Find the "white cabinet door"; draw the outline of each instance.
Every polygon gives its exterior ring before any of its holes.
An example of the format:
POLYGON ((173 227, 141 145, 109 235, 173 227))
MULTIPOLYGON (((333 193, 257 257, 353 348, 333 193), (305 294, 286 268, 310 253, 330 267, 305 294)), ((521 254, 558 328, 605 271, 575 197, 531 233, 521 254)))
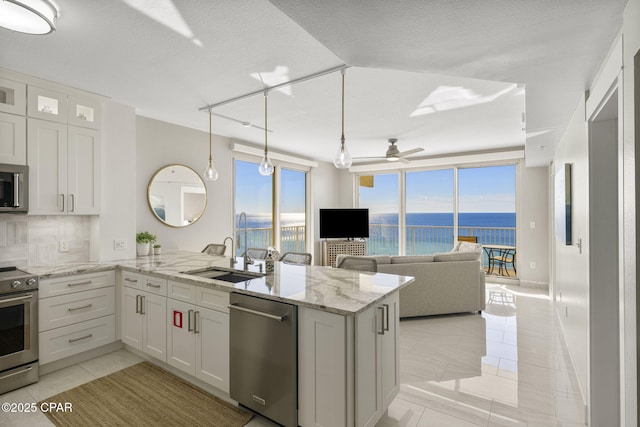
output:
POLYGON ((0 112, 3 112, 18 115, 24 117, 26 113, 26 84, 12 80, 3 78, 0 77, 0 112))
POLYGON ((196 362, 195 376, 200 379, 228 393, 229 391, 229 314, 195 306, 195 326, 196 346, 195 350, 196 362))
POLYGON ((383 300, 383 307, 385 310, 385 330, 383 335, 379 335, 380 341, 381 384, 382 400, 382 407, 384 411, 387 408, 398 394, 400 387, 399 364, 399 293, 397 292, 383 300))
POLYGON ((29 117, 62 123, 66 124, 68 120, 67 114, 68 102, 67 95, 63 93, 52 90, 31 85, 27 87, 27 95, 28 99, 27 106, 27 115, 29 117))
POLYGON ((101 166, 100 162, 101 156, 100 131, 73 126, 68 126, 68 194, 67 213, 79 215, 99 214, 101 195, 100 188, 101 166))
POLYGON ((68 205, 67 188, 67 125, 38 119, 28 119, 28 133, 27 156, 30 173, 29 180, 29 213, 41 215, 46 214, 53 215, 65 213, 68 205))
POLYGON ((167 341, 167 363, 191 375, 195 375, 195 348, 196 336, 193 331, 194 327, 194 315, 195 309, 194 305, 175 300, 168 299, 166 315, 168 328, 167 341))
POLYGON ((127 344, 138 350, 142 351, 142 347, 143 339, 142 335, 143 327, 143 318, 140 314, 140 291, 133 288, 126 287, 122 287, 122 306, 121 311, 122 339, 123 343, 127 344))
POLYGON ((27 154, 26 149, 26 120, 24 116, 18 116, 0 112, 0 163, 23 165, 27 165, 26 158, 27 154))
POLYGON ((72 126, 65 124, 30 118, 28 122, 28 132, 27 155, 30 171, 29 192, 29 214, 64 214, 87 215, 100 213, 101 187, 100 179, 101 173, 101 164, 100 131, 72 126))
POLYGON ((397 292, 357 315, 356 320, 356 359, 355 363, 356 377, 356 426, 374 426, 399 392, 399 297, 397 292))
POLYGON ((380 371, 380 337, 384 327, 383 309, 382 305, 375 305, 357 315, 355 327, 355 344, 356 350, 355 373, 356 383, 355 387, 356 403, 356 426, 374 426, 381 415, 381 409, 380 388, 381 384, 380 371))
POLYGON ((141 292, 142 298, 143 338, 142 350, 146 353, 158 359, 166 362, 167 334, 166 323, 167 301, 166 297, 161 296, 145 292, 141 292))

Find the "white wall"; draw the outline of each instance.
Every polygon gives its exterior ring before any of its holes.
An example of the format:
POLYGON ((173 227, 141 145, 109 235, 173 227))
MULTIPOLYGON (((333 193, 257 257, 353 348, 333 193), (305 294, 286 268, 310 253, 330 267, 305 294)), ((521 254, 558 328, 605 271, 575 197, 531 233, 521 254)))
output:
POLYGON ((98 226, 99 260, 104 261, 119 259, 135 258, 135 244, 137 200, 136 181, 136 117, 134 108, 116 103, 108 100, 103 106, 102 157, 102 206, 98 226), (126 250, 114 250, 114 239, 126 240, 126 250))
POLYGON ((588 258, 588 145, 587 126, 585 120, 585 101, 583 97, 577 108, 555 154, 554 167, 551 175, 555 177, 556 172, 567 163, 572 164, 572 227, 573 245, 567 246, 552 233, 555 257, 553 261, 555 266, 554 286, 557 299, 556 308, 583 396, 586 400, 587 392, 588 369, 587 360, 588 313, 588 273, 589 269, 588 258), (582 254, 578 249, 576 243, 580 239, 584 240, 582 254))
MULTIPOLYGON (((169 164, 177 163, 189 166, 199 173, 205 168, 208 157, 208 133, 138 116, 137 121, 137 168, 136 193, 137 202, 136 227, 137 231, 147 230, 156 235, 159 242, 168 250, 185 250, 200 251, 207 243, 221 243, 226 236, 233 236, 233 156, 230 139, 217 135, 213 136, 213 150, 214 164, 219 173, 218 181, 207 182, 208 202, 206 210, 201 219, 194 224, 184 228, 173 228, 160 223, 153 215, 148 206, 146 195, 148 181, 158 169, 169 164)), ((321 264, 321 255, 317 214, 318 208, 331 207, 339 207, 341 189, 338 170, 331 163, 319 162, 319 167, 311 169, 311 179, 310 208, 312 212, 313 258, 315 264, 321 264)))
MULTIPOLYGON (((158 242, 167 250, 179 250, 201 251, 208 243, 222 243, 225 237, 232 235, 233 219, 233 190, 232 161, 229 139, 217 135, 213 136, 213 152, 214 164, 219 173, 218 180, 205 183, 208 195, 208 201, 205 213, 196 223, 186 227, 176 228, 165 225, 156 219, 150 210, 147 200, 147 184, 157 170, 170 164, 180 164, 190 167, 200 174, 207 165, 209 152, 209 138, 208 133, 138 116, 136 122, 137 157, 136 162, 137 175, 135 188, 136 196, 136 232, 148 231, 157 236, 158 242)), ((203 113, 203 122, 208 118, 203 113)))
POLYGON ((516 193, 518 200, 517 225, 518 259, 518 276, 522 286, 548 287, 550 275, 549 254, 549 226, 548 222, 549 198, 549 167, 525 167, 521 161, 521 165, 516 193), (535 262, 535 268, 531 268, 531 262, 535 262), (536 228, 530 228, 533 222, 536 228))
POLYGON ((623 289, 621 293, 622 323, 622 363, 623 367, 622 376, 622 425, 638 425, 637 413, 638 409, 638 380, 637 361, 638 326, 636 284, 637 280, 638 244, 640 240, 638 235, 637 218, 638 201, 636 181, 637 177, 637 166, 640 160, 636 158, 636 144, 640 144, 640 130, 635 127, 640 124, 640 107, 633 95, 638 89, 634 86, 640 79, 640 72, 634 64, 634 58, 640 49, 640 0, 629 0, 623 16, 623 64, 624 68, 623 81, 623 184, 622 192, 623 198, 622 214, 623 218, 623 258, 624 266, 622 274, 623 282, 623 289))

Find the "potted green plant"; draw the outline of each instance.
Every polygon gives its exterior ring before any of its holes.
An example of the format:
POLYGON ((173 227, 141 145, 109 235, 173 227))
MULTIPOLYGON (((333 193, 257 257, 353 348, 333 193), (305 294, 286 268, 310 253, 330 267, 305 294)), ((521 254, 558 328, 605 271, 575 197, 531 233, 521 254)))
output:
POLYGON ((156 240, 156 236, 146 231, 136 233, 136 251, 138 256, 145 256, 150 254, 150 249, 151 243, 156 240))
POLYGON ((160 255, 161 253, 161 245, 157 243, 156 242, 153 246, 153 249, 154 255, 160 255))

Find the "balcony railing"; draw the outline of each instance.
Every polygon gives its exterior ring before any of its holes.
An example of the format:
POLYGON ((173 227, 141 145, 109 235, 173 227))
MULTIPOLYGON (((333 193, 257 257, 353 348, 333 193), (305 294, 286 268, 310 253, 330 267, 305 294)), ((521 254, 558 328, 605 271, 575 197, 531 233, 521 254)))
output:
MULTIPOLYGON (((406 255, 428 255, 441 252, 448 252, 453 248, 454 240, 453 226, 416 226, 408 225, 406 229, 406 255)), ((381 224, 370 224, 370 234, 367 246, 368 255, 398 255, 398 243, 399 229, 397 225, 381 224)), ((516 231, 515 227, 501 227, 459 226, 457 235, 466 236, 476 236, 480 244, 488 245, 493 244, 515 246, 515 237, 516 231)), ((483 251, 483 267, 488 265, 487 255, 483 251)))
MULTIPOLYGON (((238 256, 242 255, 245 251, 245 247, 254 248, 265 248, 272 246, 273 234, 273 227, 263 227, 261 228, 247 228, 247 242, 244 242, 244 229, 240 228, 236 230, 236 237, 237 247, 236 252, 238 256)), ((279 249, 281 253, 290 252, 305 252, 305 246, 306 226, 289 226, 281 227, 281 246, 279 249)))
MULTIPOLYGON (((454 241, 452 226, 406 226, 406 255, 427 255, 452 250, 454 241)), ((367 245, 367 254, 372 255, 395 255, 399 253, 398 226, 386 224, 370 224, 370 234, 367 245)), ((515 246, 515 239, 516 231, 515 227, 497 227, 463 226, 458 228, 458 235, 471 236, 476 236, 481 245, 495 244, 511 246, 515 246)), ((237 255, 243 254, 246 247, 266 248, 272 244, 273 230, 270 226, 261 228, 247 228, 247 235, 248 244, 244 240, 244 230, 240 229, 236 230, 237 255)), ((305 246, 306 226, 288 226, 281 228, 281 253, 292 251, 297 252, 305 252, 305 246)), ((483 252, 483 267, 488 265, 487 255, 483 252)))

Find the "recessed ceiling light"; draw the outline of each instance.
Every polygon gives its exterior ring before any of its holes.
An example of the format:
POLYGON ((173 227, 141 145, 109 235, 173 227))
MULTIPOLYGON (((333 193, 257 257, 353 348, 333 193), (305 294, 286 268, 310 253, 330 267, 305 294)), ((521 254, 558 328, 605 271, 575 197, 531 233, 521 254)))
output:
POLYGON ((48 34, 55 30, 55 22, 58 15, 58 9, 53 1, 47 0, 4 0, 0 2, 0 26, 10 30, 23 33, 41 35, 48 34))

